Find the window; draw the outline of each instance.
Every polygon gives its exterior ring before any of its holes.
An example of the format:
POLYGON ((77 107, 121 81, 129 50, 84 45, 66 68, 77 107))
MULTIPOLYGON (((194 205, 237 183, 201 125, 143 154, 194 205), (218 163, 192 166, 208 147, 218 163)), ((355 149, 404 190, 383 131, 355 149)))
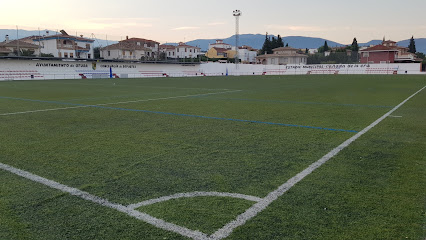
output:
POLYGON ((187 52, 187 48, 185 48, 185 52, 187 52))
POLYGON ((58 54, 59 59, 60 58, 62 57, 62 53, 60 51, 58 54))
POLYGON ((124 56, 126 55, 124 49, 122 52, 123 57, 124 56))
POLYGON ((74 58, 74 54, 72 53, 70 53, 70 58, 74 58))
POLYGON ((190 49, 190 52, 192 52, 192 49, 190 49))
POLYGON ((64 53, 64 58, 68 58, 68 53, 64 53))
POLYGON ((173 52, 173 56, 175 56, 175 52, 173 52))
POLYGON ((111 52, 109 50, 108 52, 108 56, 111 56, 111 52))
POLYGON ((168 56, 171 56, 170 52, 168 52, 168 56))
POLYGON ((179 48, 177 48, 177 52, 179 52, 179 48))
POLYGON ((134 55, 133 54, 132 50, 131 52, 130 50, 130 56, 134 55))
POLYGON ((140 46, 142 44, 139 42, 137 42, 137 45, 140 46))
POLYGON ((91 54, 88 54, 88 58, 90 59, 91 58, 91 54))

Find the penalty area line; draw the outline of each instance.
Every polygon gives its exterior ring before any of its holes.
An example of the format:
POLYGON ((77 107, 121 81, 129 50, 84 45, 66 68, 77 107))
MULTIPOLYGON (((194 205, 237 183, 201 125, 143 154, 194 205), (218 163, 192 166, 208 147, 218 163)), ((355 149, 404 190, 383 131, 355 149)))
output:
POLYGON ((230 222, 209 237, 213 240, 219 240, 228 237, 232 233, 234 229, 245 224, 249 220, 257 215, 286 192, 299 182, 333 157, 357 139, 377 125, 389 116, 395 111, 412 98, 424 89, 426 88, 425 86, 410 96, 391 110, 375 121, 361 131, 345 141, 318 160, 280 186, 275 190, 271 192, 264 198, 258 202, 241 214, 234 220, 230 222))

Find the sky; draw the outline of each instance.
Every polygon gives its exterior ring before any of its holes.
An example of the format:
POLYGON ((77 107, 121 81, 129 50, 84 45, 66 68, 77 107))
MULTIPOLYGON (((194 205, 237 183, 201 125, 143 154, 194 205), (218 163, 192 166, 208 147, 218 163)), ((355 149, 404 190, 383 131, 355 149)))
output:
POLYGON ((187 0, 183 1, 175 0, 78 0, 68 1, 46 0, 22 0, 18 1, 2 1, 2 12, 0 16, 0 29, 17 29, 33 30, 42 29, 59 30, 64 29, 71 35, 82 34, 88 37, 93 34, 98 38, 117 40, 123 39, 127 36, 151 39, 162 43, 171 42, 185 42, 197 39, 218 39, 230 37, 235 34, 235 18, 232 11, 239 9, 242 13, 240 20, 240 34, 271 34, 285 36, 298 36, 319 37, 345 44, 350 44, 355 36, 359 42, 367 42, 374 39, 387 39, 398 41, 411 38, 426 38, 426 26, 424 19, 426 15, 426 0, 359 0, 355 1, 341 0, 300 0, 296 1, 282 0, 187 0))

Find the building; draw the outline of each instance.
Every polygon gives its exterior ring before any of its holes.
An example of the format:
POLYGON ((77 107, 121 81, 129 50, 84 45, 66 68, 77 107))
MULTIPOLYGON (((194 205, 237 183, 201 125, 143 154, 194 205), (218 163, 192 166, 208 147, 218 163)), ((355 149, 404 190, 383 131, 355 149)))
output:
POLYGON ((396 58, 398 54, 398 50, 386 46, 380 45, 375 45, 377 46, 370 47, 360 51, 360 63, 394 63, 396 58))
POLYGON ((212 48, 226 49, 229 50, 234 48, 235 49, 232 45, 224 43, 223 40, 218 39, 215 43, 211 44, 209 44, 209 51, 212 48))
POLYGON ((388 40, 383 40, 381 44, 360 50, 360 62, 363 63, 404 63, 417 62, 421 62, 421 59, 417 59, 415 54, 408 52, 408 48, 399 46, 397 46, 396 42, 388 40))
POLYGON ((276 65, 297 64, 307 64, 307 60, 308 56, 303 54, 298 53, 298 49, 293 48, 289 47, 279 47, 281 48, 277 48, 273 49, 273 53, 271 54, 267 54, 261 55, 256 57, 257 61, 258 64, 269 65, 276 65))
POLYGON ((182 42, 178 42, 180 43, 176 46, 170 45, 160 45, 160 52, 165 53, 165 57, 168 58, 174 59, 181 58, 198 58, 198 56, 200 52, 200 48, 188 45, 182 42))
POLYGON ((206 57, 214 59, 232 58, 234 58, 235 57, 236 51, 229 48, 228 49, 224 48, 219 48, 213 47, 208 50, 205 55, 206 57))
POLYGON ((136 61, 145 60, 157 60, 160 48, 159 47, 159 42, 151 40, 140 38, 131 38, 129 39, 126 35, 126 39, 118 42, 118 43, 110 45, 100 49, 100 57, 105 59, 124 60, 136 61))
POLYGON ((64 30, 60 30, 60 34, 48 36, 35 36, 26 38, 24 41, 33 41, 34 44, 40 46, 40 52, 43 54, 50 54, 55 57, 62 58, 73 58, 94 59, 94 49, 93 44, 94 40, 85 38, 81 35, 80 37, 68 35, 64 30))
POLYGON ((238 58, 239 58, 241 63, 254 63, 256 62, 257 52, 259 50, 253 49, 253 48, 249 46, 244 45, 240 47, 239 46, 238 54, 238 58))
POLYGON ((25 56, 31 56, 29 55, 38 56, 40 53, 40 48, 39 46, 27 41, 22 40, 24 39, 14 40, 9 40, 9 36, 7 34, 4 42, 0 42, 0 56, 18 56, 16 55, 25 56), (19 55, 18 52, 18 48, 19 50, 19 55))

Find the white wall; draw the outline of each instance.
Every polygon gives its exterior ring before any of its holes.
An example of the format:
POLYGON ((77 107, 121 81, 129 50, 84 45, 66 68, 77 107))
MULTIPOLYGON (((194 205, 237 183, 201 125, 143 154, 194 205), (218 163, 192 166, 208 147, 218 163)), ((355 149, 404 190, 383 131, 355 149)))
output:
POLYGON ((240 64, 237 71, 235 64, 210 63, 189 65, 171 64, 124 63, 120 63, 81 61, 74 61, 70 59, 66 61, 24 60, 0 59, 0 80, 58 79, 80 79, 84 76, 88 78, 109 78, 110 66, 114 75, 120 77, 138 78, 147 77, 168 77, 199 76, 246 75, 295 75, 318 74, 426 74, 419 71, 422 64, 418 63, 392 64, 341 64, 307 65, 264 65, 240 64))

